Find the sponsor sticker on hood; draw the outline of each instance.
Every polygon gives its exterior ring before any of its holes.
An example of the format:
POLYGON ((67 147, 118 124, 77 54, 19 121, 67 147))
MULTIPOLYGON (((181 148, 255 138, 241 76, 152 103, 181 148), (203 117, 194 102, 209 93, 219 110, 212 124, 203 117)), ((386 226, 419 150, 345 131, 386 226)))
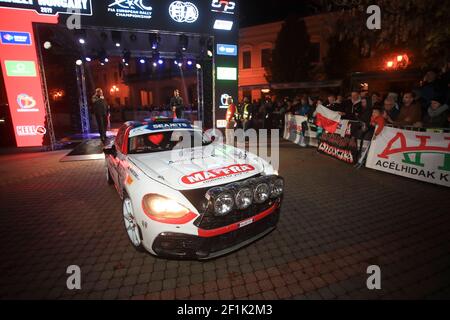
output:
POLYGON ((201 171, 186 175, 181 178, 181 182, 187 185, 193 185, 210 181, 224 178, 250 172, 255 170, 255 167, 249 164, 235 164, 229 166, 210 170, 206 171, 201 171))

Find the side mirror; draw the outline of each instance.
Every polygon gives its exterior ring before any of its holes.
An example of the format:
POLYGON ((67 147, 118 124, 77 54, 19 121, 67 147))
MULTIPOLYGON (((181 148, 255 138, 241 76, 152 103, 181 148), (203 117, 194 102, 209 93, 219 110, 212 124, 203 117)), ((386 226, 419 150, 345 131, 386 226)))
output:
POLYGON ((114 157, 118 156, 117 155, 117 151, 115 145, 112 146, 108 148, 104 148, 103 151, 105 154, 106 155, 110 155, 114 157))

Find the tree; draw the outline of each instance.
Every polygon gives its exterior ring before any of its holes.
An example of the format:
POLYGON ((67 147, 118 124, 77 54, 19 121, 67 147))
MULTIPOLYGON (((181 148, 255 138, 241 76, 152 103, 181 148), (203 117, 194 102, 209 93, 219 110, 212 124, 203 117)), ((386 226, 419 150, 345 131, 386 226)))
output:
MULTIPOLYGON (((327 55, 324 59, 323 66, 324 71, 328 79, 343 79, 353 72, 359 70, 360 62, 360 48, 355 44, 353 40, 339 36, 341 35, 338 29, 328 38, 328 44, 329 46, 327 55)), ((338 22, 337 21, 336 28, 343 24, 338 22)))
POLYGON ((339 0, 331 10, 342 9, 340 20, 341 29, 337 32, 339 39, 358 43, 367 42, 372 51, 376 50, 378 54, 390 52, 396 52, 396 50, 411 51, 416 66, 425 67, 440 66, 450 60, 450 2, 439 0, 416 1, 406 0, 380 0, 376 1, 370 0, 339 0), (366 10, 368 6, 374 4, 378 5, 381 10, 381 30, 369 30, 365 24, 368 17, 366 10))
POLYGON ((311 50, 311 43, 304 20, 295 16, 290 16, 285 20, 276 40, 271 62, 266 69, 266 77, 268 81, 273 83, 296 82, 306 81, 310 79, 310 72, 312 67, 311 50))

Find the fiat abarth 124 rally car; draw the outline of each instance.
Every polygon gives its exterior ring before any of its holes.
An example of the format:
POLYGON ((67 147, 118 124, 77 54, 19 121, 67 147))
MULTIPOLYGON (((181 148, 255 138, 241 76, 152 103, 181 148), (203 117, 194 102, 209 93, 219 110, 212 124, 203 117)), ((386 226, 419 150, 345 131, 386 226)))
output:
POLYGON ((123 217, 126 230, 133 246, 138 250, 146 250, 155 255, 167 258, 186 259, 210 259, 230 252, 242 247, 271 232, 278 223, 283 194, 284 181, 267 161, 246 151, 216 142, 186 120, 176 119, 154 119, 144 122, 127 122, 120 128, 114 141, 104 149, 106 162, 106 175, 109 183, 114 184, 123 202, 123 217), (200 142, 196 144, 190 144, 188 149, 178 147, 189 140, 200 142), (180 152, 187 153, 187 156, 179 156, 180 152))

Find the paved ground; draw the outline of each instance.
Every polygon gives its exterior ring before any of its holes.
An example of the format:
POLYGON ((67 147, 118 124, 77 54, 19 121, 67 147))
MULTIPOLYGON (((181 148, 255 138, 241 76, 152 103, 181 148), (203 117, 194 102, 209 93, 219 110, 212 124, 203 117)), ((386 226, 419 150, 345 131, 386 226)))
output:
POLYGON ((278 229, 263 239, 233 254, 208 262, 166 261, 135 251, 128 242, 122 225, 121 204, 114 188, 106 186, 102 161, 63 163, 58 162, 67 152, 0 156, 0 298, 65 299, 79 298, 128 299, 278 299, 415 298, 450 298, 450 198, 448 189, 366 169, 356 170, 350 166, 285 141, 281 149, 281 173, 286 179, 287 192, 278 229), (82 291, 73 292, 66 289, 66 267, 78 264, 82 270, 82 291), (382 291, 369 291, 366 287, 366 267, 373 264, 380 265, 382 273, 382 291))

